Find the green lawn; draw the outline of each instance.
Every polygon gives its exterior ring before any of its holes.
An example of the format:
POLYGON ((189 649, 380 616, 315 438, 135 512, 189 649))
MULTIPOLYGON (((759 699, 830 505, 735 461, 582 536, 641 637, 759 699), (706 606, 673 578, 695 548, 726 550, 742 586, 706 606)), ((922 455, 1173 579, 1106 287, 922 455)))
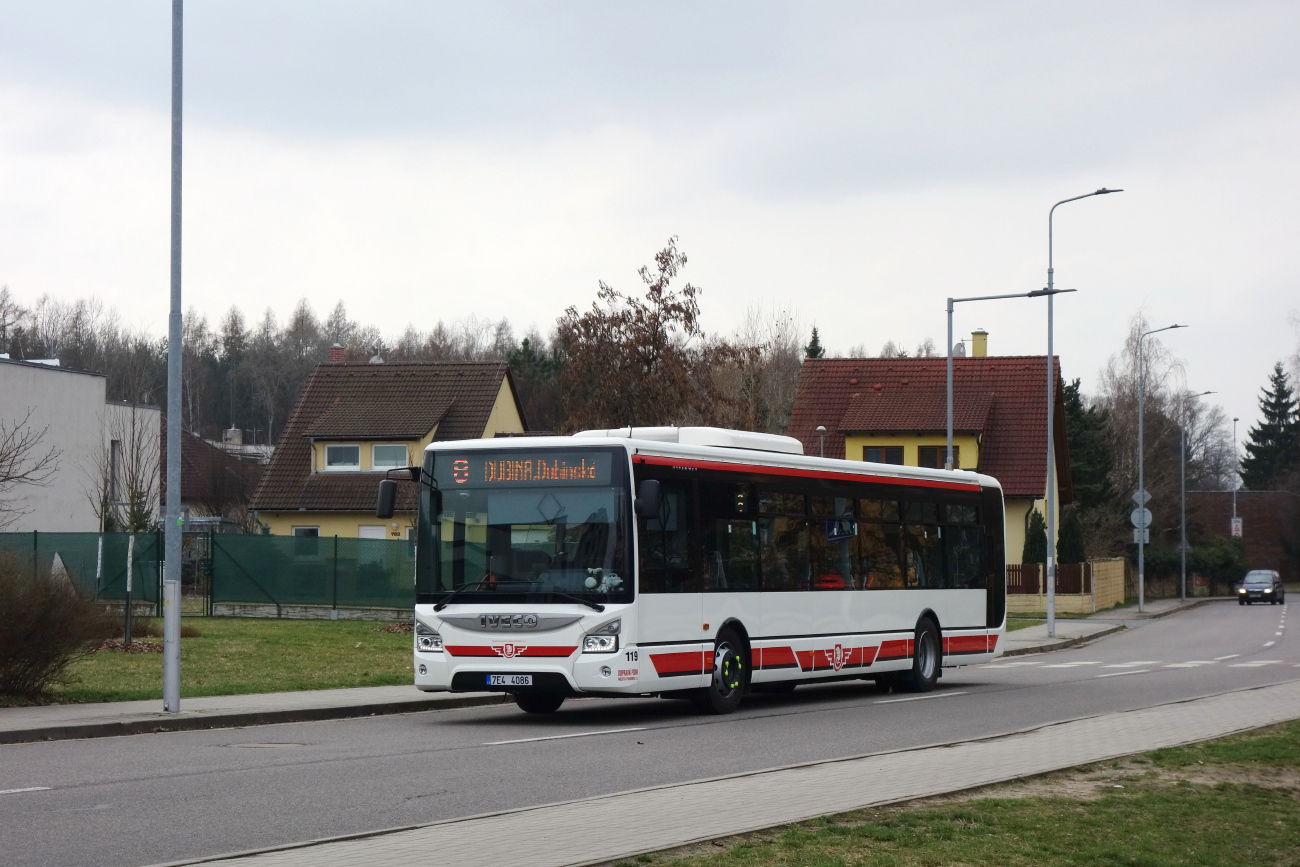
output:
POLYGON ((1012 618, 1008 617, 1006 623, 1006 631, 1013 631, 1041 624, 1045 621, 1039 619, 1025 618, 1012 618))
MULTIPOLYGON (((412 635, 381 633, 384 623, 359 621, 285 620, 242 618, 185 618, 184 627, 197 629, 199 637, 182 638, 181 687, 182 697, 400 684, 412 682, 412 635)), ((162 698, 162 654, 100 651, 77 663, 69 670, 75 681, 54 691, 58 702, 93 702, 162 698)))
POLYGON ((920 867, 924 865, 1133 865, 1143 867, 1186 865, 1290 865, 1300 864, 1300 722, 1199 745, 1163 750, 1121 762, 1108 763, 984 791, 981 796, 864 811, 766 831, 675 852, 647 855, 619 863, 621 867, 649 863, 671 867, 844 867, 920 867), (1048 795, 998 796, 1000 789, 1036 786, 1048 795), (1067 777, 1076 796, 1061 796, 1067 777))

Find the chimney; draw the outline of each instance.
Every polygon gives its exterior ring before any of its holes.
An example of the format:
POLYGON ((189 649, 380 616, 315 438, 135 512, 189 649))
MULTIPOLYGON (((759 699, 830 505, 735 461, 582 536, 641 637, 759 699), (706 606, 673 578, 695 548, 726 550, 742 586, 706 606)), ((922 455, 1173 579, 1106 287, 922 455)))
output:
POLYGON ((243 442, 242 429, 232 427, 223 431, 223 444, 231 446, 242 446, 243 442))
POLYGON ((334 343, 330 349, 329 359, 331 363, 341 363, 344 359, 344 348, 338 343, 334 343))
POLYGON ((971 356, 976 358, 987 357, 987 346, 988 332, 981 328, 972 332, 971 349, 971 356))

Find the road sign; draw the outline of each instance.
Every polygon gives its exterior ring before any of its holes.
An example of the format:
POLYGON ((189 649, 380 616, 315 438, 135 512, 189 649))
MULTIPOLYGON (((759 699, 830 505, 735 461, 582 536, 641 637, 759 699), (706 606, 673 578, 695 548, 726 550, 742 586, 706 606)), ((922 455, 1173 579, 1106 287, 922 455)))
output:
POLYGON ((1145 491, 1143 488, 1131 495, 1131 499, 1140 507, 1145 506, 1152 498, 1149 492, 1145 491))
POLYGON ((1130 516, 1131 523, 1135 528, 1144 529, 1150 526, 1152 519, 1152 514, 1150 510, 1145 508, 1140 508, 1133 510, 1130 516))
POLYGON ((1236 517, 1231 519, 1231 536, 1239 538, 1243 536, 1243 523, 1242 518, 1236 517))
POLYGON ((1134 544, 1138 544, 1140 542, 1144 544, 1149 544, 1149 529, 1144 528, 1142 529, 1133 529, 1133 540, 1134 544))

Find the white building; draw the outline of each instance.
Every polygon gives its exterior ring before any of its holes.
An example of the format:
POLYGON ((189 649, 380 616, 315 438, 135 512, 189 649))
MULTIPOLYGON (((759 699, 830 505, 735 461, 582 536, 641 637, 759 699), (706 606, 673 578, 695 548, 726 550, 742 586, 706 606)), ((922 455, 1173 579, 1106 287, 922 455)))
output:
POLYGON ((39 443, 27 453, 27 463, 53 454, 53 470, 38 484, 0 485, 0 532, 93 532, 99 529, 96 501, 103 498, 113 501, 125 500, 130 489, 142 491, 154 513, 158 512, 161 417, 159 408, 107 401, 105 375, 59 367, 57 360, 37 362, 17 361, 0 356, 0 465, 3 461, 3 442, 39 436, 39 443))

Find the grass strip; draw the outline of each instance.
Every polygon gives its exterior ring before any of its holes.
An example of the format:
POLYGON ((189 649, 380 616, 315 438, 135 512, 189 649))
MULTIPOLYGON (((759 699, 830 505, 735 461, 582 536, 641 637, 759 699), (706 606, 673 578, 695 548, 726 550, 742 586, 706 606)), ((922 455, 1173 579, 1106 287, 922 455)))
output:
MULTIPOLYGON (((181 638, 181 696, 185 697, 405 684, 412 682, 412 637, 408 634, 386 634, 379 629, 387 624, 368 621, 285 620, 242 618, 185 618, 184 625, 197 631, 198 636, 181 638)), ((72 681, 55 689, 54 696, 58 702, 91 702, 162 699, 162 653, 129 653, 100 651, 74 664, 69 671, 72 681)))
POLYGON ((933 865, 1011 865, 1132 865, 1136 867, 1187 865, 1300 865, 1300 722, 1194 745, 1155 751, 1145 755, 914 804, 866 810, 618 862, 617 867, 651 863, 668 867, 919 867, 933 865))

